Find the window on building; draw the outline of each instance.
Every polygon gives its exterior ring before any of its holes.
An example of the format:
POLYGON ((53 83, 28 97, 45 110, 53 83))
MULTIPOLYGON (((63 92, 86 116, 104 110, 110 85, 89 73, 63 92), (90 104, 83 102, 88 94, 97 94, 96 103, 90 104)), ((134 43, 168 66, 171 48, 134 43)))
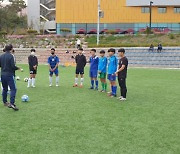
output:
POLYGON ((150 12, 150 8, 148 7, 142 7, 141 12, 144 13, 149 13, 150 12))
POLYGON ((158 8, 158 12, 161 13, 166 13, 167 12, 167 8, 165 7, 160 7, 162 8, 158 8))
POLYGON ((177 8, 174 8, 174 13, 180 13, 180 6, 179 8, 175 7, 177 8))

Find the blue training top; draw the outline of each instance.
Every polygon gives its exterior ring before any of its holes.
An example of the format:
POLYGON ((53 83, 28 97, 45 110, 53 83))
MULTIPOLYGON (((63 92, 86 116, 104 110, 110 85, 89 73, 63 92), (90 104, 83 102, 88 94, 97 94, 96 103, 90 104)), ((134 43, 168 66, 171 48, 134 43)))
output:
POLYGON ((108 67, 108 74, 113 74, 117 71, 118 61, 115 55, 114 55, 109 58, 108 67))
POLYGON ((100 73, 106 73, 107 71, 107 57, 100 57, 99 60, 98 70, 102 72, 100 73))
POLYGON ((52 57, 54 56, 50 56, 48 59, 48 64, 52 67, 50 68, 55 68, 55 67, 60 61, 58 57, 56 56, 52 57))
POLYGON ((97 71, 98 69, 99 59, 96 55, 95 57, 90 57, 90 70, 93 71, 97 71))

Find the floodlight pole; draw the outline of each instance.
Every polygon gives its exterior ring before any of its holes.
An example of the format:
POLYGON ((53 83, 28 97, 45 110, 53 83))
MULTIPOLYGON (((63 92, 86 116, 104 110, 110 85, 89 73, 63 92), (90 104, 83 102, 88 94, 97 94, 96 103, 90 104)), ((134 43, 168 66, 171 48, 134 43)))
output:
POLYGON ((97 10, 98 14, 97 27, 97 45, 99 45, 99 41, 100 41, 99 37, 100 29, 100 13, 99 15, 100 11, 100 6, 101 0, 98 0, 98 12, 97 10))
POLYGON ((151 0, 150 3, 150 24, 149 25, 151 31, 152 25, 152 6, 153 2, 151 0))

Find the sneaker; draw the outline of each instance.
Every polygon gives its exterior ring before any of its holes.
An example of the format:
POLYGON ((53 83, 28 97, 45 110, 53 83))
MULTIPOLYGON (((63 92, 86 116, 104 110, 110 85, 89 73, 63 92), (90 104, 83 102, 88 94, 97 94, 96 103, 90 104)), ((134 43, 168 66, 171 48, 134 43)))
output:
POLYGON ((7 102, 3 104, 5 105, 3 106, 8 107, 10 103, 7 102))
POLYGON ((119 99, 124 98, 121 96, 116 99, 119 99))
POLYGON ((56 87, 59 87, 58 83, 57 85, 56 83, 56 87))
POLYGON ((111 98, 117 97, 117 95, 114 95, 112 94, 111 98))
POLYGON ((16 106, 15 104, 9 104, 8 107, 13 109, 14 111, 18 111, 19 110, 16 106))
POLYGON ((111 94, 113 92, 107 92, 107 94, 111 94))
POLYGON ((32 85, 32 88, 35 88, 35 85, 32 85))
POLYGON ((98 87, 96 87, 95 90, 98 90, 98 87))
POLYGON ((73 87, 78 87, 78 85, 76 84, 74 84, 73 87))
POLYGON ((27 87, 28 88, 30 88, 29 84, 27 87))
POLYGON ((52 84, 50 84, 49 87, 52 87, 52 84))
POLYGON ((126 101, 126 98, 123 98, 123 97, 119 100, 122 101, 126 101))
POLYGON ((91 89, 91 90, 95 88, 93 87, 88 88, 91 89))

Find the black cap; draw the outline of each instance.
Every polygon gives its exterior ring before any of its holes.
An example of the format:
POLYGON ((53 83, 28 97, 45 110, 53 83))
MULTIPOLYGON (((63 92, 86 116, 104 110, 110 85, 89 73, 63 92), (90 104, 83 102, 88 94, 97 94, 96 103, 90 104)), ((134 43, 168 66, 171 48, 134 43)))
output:
POLYGON ((105 52, 106 51, 102 50, 101 49, 100 54, 105 54, 105 52))
POLYGON ((110 52, 116 53, 115 52, 117 51, 113 48, 111 48, 107 51, 110 52))
POLYGON ((125 53, 125 49, 123 48, 119 49, 118 52, 120 52, 125 53))

